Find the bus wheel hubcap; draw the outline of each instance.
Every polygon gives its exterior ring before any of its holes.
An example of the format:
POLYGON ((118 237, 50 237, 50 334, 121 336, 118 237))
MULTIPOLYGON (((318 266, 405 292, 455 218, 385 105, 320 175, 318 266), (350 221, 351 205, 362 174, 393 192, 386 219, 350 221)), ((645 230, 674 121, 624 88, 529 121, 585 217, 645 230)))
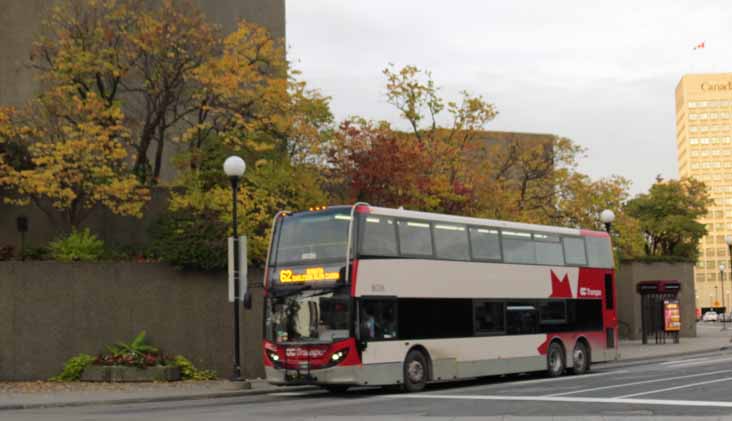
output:
POLYGON ((556 372, 558 372, 561 368, 561 359, 558 351, 556 351, 552 353, 551 358, 551 362, 552 370, 556 372))
POLYGON ((423 365, 418 361, 411 361, 408 366, 408 372, 409 378, 412 383, 417 383, 421 382, 424 376, 424 372, 423 365))
POLYGON ((575 349, 574 354, 574 363, 575 367, 584 367, 585 363, 585 355, 582 349, 575 349))

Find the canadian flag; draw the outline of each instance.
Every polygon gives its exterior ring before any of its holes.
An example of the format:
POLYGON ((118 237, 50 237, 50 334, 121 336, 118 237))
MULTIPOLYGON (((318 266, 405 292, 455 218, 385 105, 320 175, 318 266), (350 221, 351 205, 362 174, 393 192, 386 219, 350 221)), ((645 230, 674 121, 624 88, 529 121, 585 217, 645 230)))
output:
POLYGON ((703 42, 699 44, 695 46, 694 46, 693 50, 702 49, 704 49, 705 45, 705 43, 703 42))

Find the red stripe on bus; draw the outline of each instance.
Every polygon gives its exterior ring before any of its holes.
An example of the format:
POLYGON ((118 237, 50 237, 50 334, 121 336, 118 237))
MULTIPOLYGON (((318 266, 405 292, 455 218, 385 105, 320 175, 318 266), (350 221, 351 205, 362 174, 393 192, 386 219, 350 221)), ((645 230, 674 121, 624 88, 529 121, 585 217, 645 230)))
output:
POLYGON ((608 237, 608 233, 603 231, 585 230, 583 228, 580 232, 582 236, 591 237, 595 237, 606 238, 608 237))
POLYGON ((359 261, 356 259, 354 259, 351 265, 351 274, 350 278, 351 286, 351 295, 353 298, 356 294, 356 287, 357 273, 358 265, 359 261))

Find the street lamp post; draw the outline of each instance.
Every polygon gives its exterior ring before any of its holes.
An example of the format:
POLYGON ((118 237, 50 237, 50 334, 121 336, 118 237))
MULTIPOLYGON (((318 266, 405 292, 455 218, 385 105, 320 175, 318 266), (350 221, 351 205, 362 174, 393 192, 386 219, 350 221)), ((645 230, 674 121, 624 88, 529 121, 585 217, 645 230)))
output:
POLYGON ((721 292, 722 298, 722 309, 723 307, 722 316, 722 323, 723 325, 722 330, 726 330, 726 304, 725 300, 724 279, 725 265, 721 263, 719 267, 720 273, 721 292))
POLYGON ((614 221, 615 217, 615 216, 614 212, 608 209, 606 209, 601 212, 600 217, 601 222, 605 225, 606 231, 610 234, 612 222, 614 221))
MULTIPOLYGON (((729 255, 730 261, 730 268, 732 272, 732 235, 726 235, 725 237, 725 241, 728 246, 729 255)), ((731 271, 730 279, 732 280, 732 273, 731 271)), ((722 285, 724 285, 723 282, 722 285)))
POLYGON ((240 345, 239 312, 240 293, 239 276, 240 272, 239 263, 239 240, 237 230, 237 193, 240 179, 243 175, 246 169, 246 165, 243 159, 237 156, 230 156, 225 161, 223 165, 224 172, 230 179, 232 190, 232 207, 233 217, 232 222, 234 257, 234 271, 233 275, 234 291, 234 300, 233 304, 234 316, 234 358, 233 365, 232 380, 237 381, 241 380, 240 345))

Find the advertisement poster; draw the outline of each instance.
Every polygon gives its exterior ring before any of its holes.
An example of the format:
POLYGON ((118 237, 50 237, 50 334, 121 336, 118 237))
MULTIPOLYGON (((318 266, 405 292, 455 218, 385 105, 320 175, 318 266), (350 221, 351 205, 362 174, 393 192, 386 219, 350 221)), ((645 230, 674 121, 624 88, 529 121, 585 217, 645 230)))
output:
POLYGON ((664 321, 665 331, 670 332, 679 331, 681 327, 680 318, 680 313, 679 304, 678 300, 664 300, 664 321))

